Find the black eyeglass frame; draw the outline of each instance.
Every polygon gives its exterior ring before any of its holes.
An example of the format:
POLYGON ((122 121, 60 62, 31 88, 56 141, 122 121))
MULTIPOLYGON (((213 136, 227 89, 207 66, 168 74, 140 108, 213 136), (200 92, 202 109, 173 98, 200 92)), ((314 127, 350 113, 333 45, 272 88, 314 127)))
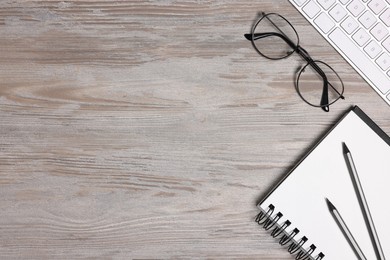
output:
POLYGON ((304 102, 314 107, 321 107, 324 111, 329 112, 329 106, 331 105, 341 98, 342 99, 346 99, 343 95, 344 91, 344 84, 337 72, 330 66, 324 62, 319 60, 313 60, 309 54, 305 49, 300 46, 299 41, 299 37, 297 32, 293 25, 284 17, 276 13, 267 13, 262 12, 261 16, 253 26, 252 25, 251 34, 245 34, 245 38, 251 41, 254 48, 258 54, 268 59, 273 60, 278 60, 282 59, 287 58, 295 52, 301 56, 307 63, 307 64, 300 69, 296 79, 295 85, 298 94, 304 102), (301 76, 304 71, 310 65, 319 75, 323 81, 323 86, 321 98, 320 105, 315 105, 306 100, 303 96, 299 90, 299 80, 301 76), (261 52, 257 47, 255 43, 256 40, 270 36, 275 36, 280 38, 288 44, 292 49, 293 51, 287 52, 285 56, 275 58, 269 57, 261 52), (291 28, 294 32, 297 38, 297 42, 296 44, 287 36, 283 32, 268 16, 275 15, 284 20, 291 28), (341 83, 341 93, 329 82, 325 73, 316 63, 320 63, 330 69, 337 77, 341 83), (268 18, 267 19, 280 33, 275 32, 255 33, 255 31, 258 25, 264 18, 268 18), (328 89, 328 85, 339 95, 336 99, 329 103, 328 89))

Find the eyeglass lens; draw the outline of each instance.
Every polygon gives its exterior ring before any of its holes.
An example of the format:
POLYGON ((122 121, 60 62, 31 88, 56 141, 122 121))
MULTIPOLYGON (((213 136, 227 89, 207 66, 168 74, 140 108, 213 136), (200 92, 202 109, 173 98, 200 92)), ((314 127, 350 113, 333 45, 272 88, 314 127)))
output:
POLYGON ((280 15, 271 13, 263 16, 256 24, 252 31, 253 43, 256 50, 263 56, 270 59, 281 59, 291 55, 292 52, 294 52, 294 46, 298 46, 298 36, 295 30, 287 20, 280 15))
POLYGON ((308 64, 299 71, 297 78, 296 85, 298 93, 305 102, 313 106, 319 107, 325 105, 320 103, 323 96, 324 86, 328 96, 328 101, 326 105, 330 105, 339 99, 344 91, 344 87, 342 82, 339 76, 330 66, 323 62, 319 61, 313 61, 312 64, 308 64), (322 75, 315 69, 315 65, 322 70, 322 75), (324 84, 328 84, 325 87, 324 84))

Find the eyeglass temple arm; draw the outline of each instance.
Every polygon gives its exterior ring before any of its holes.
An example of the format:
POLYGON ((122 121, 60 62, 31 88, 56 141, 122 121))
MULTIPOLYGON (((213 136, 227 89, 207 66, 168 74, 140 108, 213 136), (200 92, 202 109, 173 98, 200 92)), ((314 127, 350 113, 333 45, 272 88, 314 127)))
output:
POLYGON ((283 34, 275 32, 265 32, 263 33, 256 33, 244 34, 245 38, 250 41, 255 41, 264 38, 268 37, 273 36, 279 37, 285 41, 289 46, 295 50, 296 50, 298 46, 295 44, 287 37, 283 34))
MULTIPOLYGON (((299 45, 294 44, 290 39, 283 34, 278 33, 274 32, 265 32, 263 33, 258 33, 244 34, 244 35, 247 40, 254 41, 271 36, 274 36, 279 37, 283 40, 306 61, 309 63, 314 61, 313 60, 310 56, 306 50, 299 45)), ((321 73, 318 71, 317 71, 317 72, 321 73)))

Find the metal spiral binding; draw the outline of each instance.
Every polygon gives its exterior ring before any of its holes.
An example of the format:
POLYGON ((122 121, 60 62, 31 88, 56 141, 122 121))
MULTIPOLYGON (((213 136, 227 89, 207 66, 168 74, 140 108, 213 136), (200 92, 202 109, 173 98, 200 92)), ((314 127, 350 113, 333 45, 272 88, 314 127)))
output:
POLYGON ((289 234, 285 231, 292 223, 288 220, 284 221, 281 225, 278 222, 283 215, 280 211, 274 215, 275 208, 271 203, 266 212, 262 211, 256 216, 255 221, 260 225, 262 225, 265 230, 270 230, 273 226, 274 228, 271 233, 271 236, 275 238, 280 236, 279 244, 283 246, 289 244, 287 250, 291 254, 296 254, 295 259, 300 260, 310 259, 319 260, 323 259, 325 255, 321 252, 314 258, 313 254, 316 248, 314 244, 310 245, 310 246, 307 250, 303 248, 304 244, 307 242, 308 238, 304 236, 298 240, 294 240, 294 239, 300 231, 296 227, 289 234))

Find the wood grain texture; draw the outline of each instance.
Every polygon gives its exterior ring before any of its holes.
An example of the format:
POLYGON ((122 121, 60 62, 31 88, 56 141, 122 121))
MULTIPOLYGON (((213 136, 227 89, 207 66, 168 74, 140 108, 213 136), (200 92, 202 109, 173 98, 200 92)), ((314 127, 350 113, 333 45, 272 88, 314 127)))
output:
POLYGON ((133 259, 187 258, 292 259, 287 252, 254 223, 257 202, 335 121, 350 105, 357 104, 379 124, 385 132, 390 133, 390 109, 356 73, 285 0, 237 1, 228 0, 214 1, 92 1, 7 1, 0 1, 0 254, 2 259, 133 259), (277 12, 289 18, 299 32, 302 45, 316 58, 332 64, 346 83, 346 100, 338 102, 326 113, 308 106, 300 100, 293 87, 294 70, 303 63, 297 55, 281 61, 269 61, 257 55, 243 34, 249 31, 258 11, 277 12))

